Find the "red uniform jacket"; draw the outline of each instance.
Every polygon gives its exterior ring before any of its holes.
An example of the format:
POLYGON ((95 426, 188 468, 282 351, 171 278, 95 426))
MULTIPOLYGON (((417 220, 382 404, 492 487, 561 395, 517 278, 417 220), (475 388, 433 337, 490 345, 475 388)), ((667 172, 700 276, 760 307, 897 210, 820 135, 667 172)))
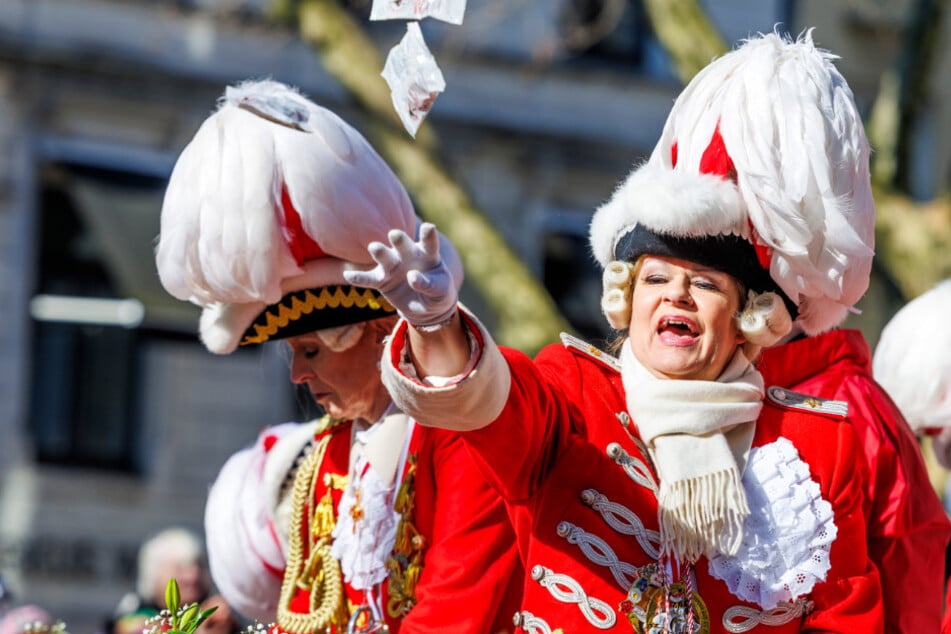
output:
MULTIPOLYGON (((557 346, 547 347, 534 363, 519 352, 503 349, 501 361, 489 340, 476 371, 456 386, 463 391, 499 371, 497 363, 508 368, 511 382, 499 415, 484 427, 461 434, 483 470, 507 500, 515 520, 519 547, 527 573, 519 616, 521 631, 532 634, 562 629, 565 634, 590 631, 631 632, 622 604, 628 595, 627 581, 633 570, 657 562, 645 549, 644 532, 658 530, 656 497, 652 489, 630 477, 613 457, 623 454, 646 462, 638 444, 619 425, 617 415, 626 410, 620 374, 588 354, 557 346)), ((709 611, 710 633, 725 633, 724 617, 731 614, 730 624, 746 623, 752 632, 882 632, 881 584, 866 552, 865 520, 861 509, 865 473, 853 430, 841 419, 765 404, 754 436, 754 446, 770 443, 782 435, 792 441, 833 510, 838 533, 830 552, 831 566, 825 581, 817 583, 808 597, 812 610, 780 625, 768 625, 756 620, 764 611, 735 597, 723 582, 711 577, 704 558, 696 564, 696 589, 709 611), (734 613, 747 607, 746 615, 734 613)), ((455 397, 446 388, 432 388, 433 398, 419 398, 427 389, 402 374, 398 367, 404 352, 405 324, 398 328, 390 343, 383 378, 398 404, 424 424, 439 424, 425 412, 436 404, 450 411, 455 397)))
POLYGON ((870 348, 859 331, 842 329, 799 340, 763 351, 757 366, 768 383, 821 397, 845 401, 849 404, 848 418, 858 436, 871 474, 866 491, 867 499, 869 554, 879 570, 882 581, 887 633, 938 632, 942 612, 945 549, 951 536, 951 524, 930 484, 917 440, 897 408, 881 387, 872 379, 870 348))
MULTIPOLYGON (((422 538, 422 569, 415 590, 416 603, 402 619, 386 617, 391 633, 412 634, 453 632, 479 634, 512 631, 511 614, 517 609, 522 572, 511 526, 500 495, 489 487, 456 434, 447 431, 417 426, 414 430, 407 462, 416 461, 412 488, 412 525, 422 538)), ((321 499, 330 493, 335 514, 342 495, 342 478, 348 471, 350 444, 350 425, 335 429, 320 467, 313 496, 304 518, 311 518, 321 499)), ((293 612, 306 614, 309 609, 309 591, 298 589, 290 604, 293 612)), ((346 585, 346 594, 350 608, 363 602, 363 594, 346 585)), ((385 612, 388 599, 386 590, 382 601, 385 612)), ((413 472, 407 468, 404 472, 404 481, 413 472)), ((306 521, 301 532, 310 534, 306 521)), ((334 632, 345 632, 347 628, 337 628, 334 632)))

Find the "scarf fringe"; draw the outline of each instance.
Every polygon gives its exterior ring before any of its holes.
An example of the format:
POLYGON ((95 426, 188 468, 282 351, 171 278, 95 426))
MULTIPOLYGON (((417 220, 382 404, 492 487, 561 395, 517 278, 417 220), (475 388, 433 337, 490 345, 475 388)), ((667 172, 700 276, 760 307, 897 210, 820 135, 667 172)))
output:
POLYGON ((732 556, 737 553, 742 541, 744 520, 750 513, 746 495, 738 470, 731 468, 689 479, 668 483, 662 482, 658 496, 661 545, 664 552, 678 557, 681 561, 693 563, 702 555, 711 556, 716 553, 732 556))

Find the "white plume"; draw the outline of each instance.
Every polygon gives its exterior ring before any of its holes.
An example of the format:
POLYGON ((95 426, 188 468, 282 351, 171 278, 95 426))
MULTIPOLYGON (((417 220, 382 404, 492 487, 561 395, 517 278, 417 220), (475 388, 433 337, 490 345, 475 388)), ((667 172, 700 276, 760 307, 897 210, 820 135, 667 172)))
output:
POLYGON ((392 227, 412 233, 417 221, 407 193, 387 165, 359 133, 333 113, 309 101, 294 90, 275 81, 247 82, 228 89, 216 112, 206 120, 176 162, 165 196, 156 258, 160 280, 171 295, 206 306, 212 303, 277 302, 288 289, 282 288, 281 281, 304 272, 288 246, 281 191, 285 189, 305 231, 327 255, 357 265, 372 264, 366 248, 370 241, 383 239, 392 227))
POLYGON ((836 326, 867 289, 873 253, 874 208, 869 181, 869 148, 851 90, 832 63, 834 56, 815 47, 809 31, 794 42, 775 33, 753 37, 736 50, 711 63, 696 76, 677 99, 649 163, 672 168, 672 149, 676 142, 677 170, 696 171, 717 127, 735 167, 739 192, 758 241, 772 251, 770 273, 776 282, 799 307, 798 321, 809 335, 836 326))

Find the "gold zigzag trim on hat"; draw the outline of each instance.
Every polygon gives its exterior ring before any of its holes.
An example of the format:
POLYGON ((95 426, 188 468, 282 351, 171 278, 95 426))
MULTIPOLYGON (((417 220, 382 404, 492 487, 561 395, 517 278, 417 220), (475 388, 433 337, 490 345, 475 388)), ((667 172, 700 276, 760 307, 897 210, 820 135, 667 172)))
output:
POLYGON ((352 287, 333 286, 320 288, 319 292, 308 290, 304 292, 303 300, 296 293, 286 297, 279 303, 269 306, 263 315, 266 319, 266 324, 254 324, 255 335, 246 335, 240 345, 258 344, 266 342, 289 324, 316 310, 347 308, 367 308, 385 313, 395 313, 395 308, 380 295, 371 289, 360 289, 352 287), (290 305, 285 304, 289 300, 290 305))

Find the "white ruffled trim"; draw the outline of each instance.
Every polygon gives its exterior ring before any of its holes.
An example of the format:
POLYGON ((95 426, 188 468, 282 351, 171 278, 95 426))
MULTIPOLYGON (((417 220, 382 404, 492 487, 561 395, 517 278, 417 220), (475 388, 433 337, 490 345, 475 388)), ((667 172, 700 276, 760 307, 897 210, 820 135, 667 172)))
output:
POLYGON ((769 610, 784 602, 790 602, 811 592, 816 582, 825 580, 830 566, 829 552, 837 534, 831 503, 822 498, 819 486, 811 477, 808 465, 800 459, 797 449, 786 438, 779 438, 776 442, 752 449, 743 480, 751 512, 744 522, 742 543, 736 556, 716 555, 708 561, 711 575, 725 582, 735 596, 769 610))
POLYGON ((338 518, 333 533, 331 555, 340 561, 345 580, 356 590, 369 589, 382 582, 387 576, 386 562, 393 550, 399 516, 392 506, 395 486, 386 486, 373 468, 368 468, 366 456, 361 453, 357 459, 348 484, 338 506, 338 518), (357 501, 356 491, 360 491, 360 507, 363 513, 358 521, 354 521, 351 512, 357 501))

